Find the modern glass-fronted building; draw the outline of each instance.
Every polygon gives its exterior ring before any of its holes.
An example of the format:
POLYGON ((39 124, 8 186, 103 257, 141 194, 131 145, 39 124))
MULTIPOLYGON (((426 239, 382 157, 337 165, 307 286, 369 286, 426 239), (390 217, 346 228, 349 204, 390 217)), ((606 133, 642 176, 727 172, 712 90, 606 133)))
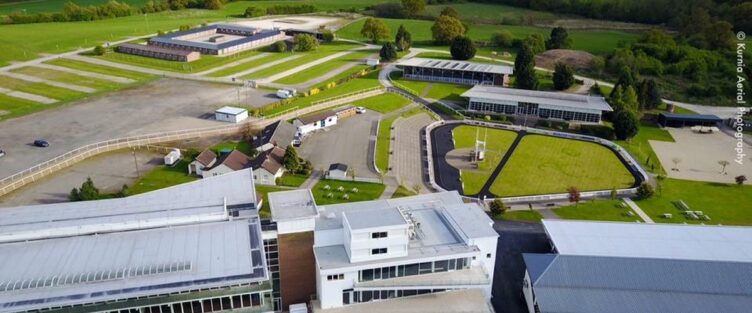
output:
POLYGON ((509 77, 513 72, 513 68, 509 66, 477 63, 463 61, 419 58, 415 57, 400 61, 395 65, 403 70, 403 78, 414 80, 421 80, 471 85, 491 85, 504 86, 507 84, 509 77))
POLYGON ((538 118, 559 120, 583 123, 600 123, 603 112, 613 111, 604 98, 592 96, 557 92, 548 92, 486 86, 475 86, 461 95, 468 99, 468 111, 490 114, 496 114, 530 116, 538 118))

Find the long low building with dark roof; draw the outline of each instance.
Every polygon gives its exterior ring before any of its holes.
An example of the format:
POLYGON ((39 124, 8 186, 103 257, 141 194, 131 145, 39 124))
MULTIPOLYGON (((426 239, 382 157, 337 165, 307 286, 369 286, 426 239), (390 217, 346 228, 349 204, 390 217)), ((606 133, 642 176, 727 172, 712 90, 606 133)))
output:
POLYGON ((264 46, 286 38, 286 35, 281 30, 275 29, 260 29, 229 24, 216 24, 184 31, 171 33, 149 39, 149 45, 157 46, 165 48, 200 52, 201 54, 220 55, 227 55, 264 46))
POLYGON ((402 78, 414 80, 422 80, 451 83, 470 85, 492 85, 503 86, 507 85, 510 76, 513 72, 513 68, 505 65, 501 65, 478 63, 463 61, 421 58, 413 57, 396 63, 397 67, 403 70, 402 78))
POLYGON ((117 52, 148 57, 172 61, 187 62, 191 62, 200 59, 200 53, 195 51, 171 49, 161 47, 152 45, 148 45, 125 43, 116 47, 117 52))
POLYGON ((537 118, 551 119, 587 123, 600 123, 603 113, 612 111, 612 109, 603 97, 554 92, 537 91, 487 86, 475 86, 461 95, 469 100, 468 111, 490 114, 496 114, 530 116, 537 118))

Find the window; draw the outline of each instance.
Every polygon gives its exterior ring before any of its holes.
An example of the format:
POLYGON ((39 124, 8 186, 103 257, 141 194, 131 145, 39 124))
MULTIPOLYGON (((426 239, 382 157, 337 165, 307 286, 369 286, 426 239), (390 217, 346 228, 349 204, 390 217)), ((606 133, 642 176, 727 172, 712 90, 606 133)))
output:
POLYGON ((492 255, 490 254, 492 253, 489 253, 485 256, 490 259, 492 255))
POLYGON ((344 278, 344 274, 336 274, 332 275, 328 275, 327 278, 328 281, 339 280, 343 280, 344 278))
POLYGON ((386 254, 387 252, 387 248, 375 248, 371 250, 371 254, 373 255, 382 254, 386 254))
POLYGON ((375 232, 370 234, 372 239, 387 238, 388 234, 387 232, 375 232))

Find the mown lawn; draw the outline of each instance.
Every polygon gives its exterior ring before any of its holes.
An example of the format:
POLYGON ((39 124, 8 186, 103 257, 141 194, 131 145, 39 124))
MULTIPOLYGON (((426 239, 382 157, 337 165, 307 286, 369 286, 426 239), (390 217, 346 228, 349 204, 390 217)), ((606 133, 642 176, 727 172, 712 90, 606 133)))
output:
POLYGON ((179 163, 173 167, 171 167, 160 165, 144 174, 137 180, 133 184, 129 186, 128 191, 130 195, 138 194, 172 186, 197 180, 199 177, 188 175, 188 164, 192 161, 187 159, 181 159, 179 163))
POLYGON ((565 193, 569 187, 575 186, 579 191, 606 190, 630 187, 634 182, 634 178, 614 153, 610 149, 595 143, 538 135, 527 135, 522 140, 500 174, 492 184, 490 191, 498 196, 516 196, 558 193, 565 193))
POLYGON ((321 205, 362 201, 378 199, 385 189, 385 185, 376 183, 371 183, 348 181, 322 179, 313 187, 312 192, 317 205, 321 205), (338 191, 339 187, 343 187, 343 191, 338 191), (344 199, 346 194, 350 199, 344 199), (357 188, 357 192, 353 191, 353 188, 357 188), (328 190, 325 186, 329 186, 328 190))
POLYGON ((99 65, 71 59, 58 58, 56 59, 45 62, 45 63, 89 72, 121 77, 136 80, 146 80, 154 77, 153 75, 142 73, 124 70, 107 66, 99 65))
MULTIPOLYGON (((570 30, 569 34, 572 39, 572 49, 583 50, 595 54, 604 54, 613 51, 618 45, 620 41, 635 41, 640 35, 630 33, 614 31, 590 31, 570 30)), ((505 25, 470 25, 468 35, 475 40, 487 41, 496 31, 506 30, 512 33, 515 38, 522 39, 533 33, 540 34, 547 38, 550 34, 550 28, 527 26, 505 25)), ((418 47, 433 47, 431 28, 433 21, 401 19, 382 19, 392 31, 389 38, 393 38, 401 23, 411 32, 414 45, 418 47)), ((337 35, 341 38, 365 41, 368 40, 359 33, 365 20, 361 19, 344 27, 337 31, 337 35)))
POLYGON ((88 77, 66 72, 44 68, 29 66, 31 67, 24 67, 12 70, 12 72, 23 74, 57 82, 67 83, 81 86, 93 88, 99 91, 115 89, 122 84, 110 81, 88 77))
POLYGON ((463 193, 466 195, 473 195, 478 193, 488 180, 491 174, 498 165, 505 153, 507 152, 517 136, 517 133, 511 131, 481 127, 462 125, 453 129, 454 149, 465 149, 470 153, 475 146, 476 133, 481 141, 486 140, 486 154, 484 160, 480 161, 476 170, 460 170, 460 174, 463 184, 463 193))
POLYGON ((212 146, 211 149, 216 152, 225 151, 237 150, 245 154, 250 157, 254 154, 252 150, 254 150, 250 143, 246 141, 228 141, 212 146))
POLYGON ((390 112, 395 111, 404 107, 412 101, 406 98, 390 92, 388 92, 383 94, 359 100, 351 103, 351 105, 358 107, 363 107, 367 109, 375 111, 383 114, 390 112))
POLYGON ((223 77, 233 75, 231 74, 242 72, 250 69, 255 68, 268 63, 274 62, 293 55, 292 53, 282 52, 275 52, 265 56, 246 62, 210 73, 205 76, 214 77, 223 77))
POLYGON ((0 121, 24 115, 43 110, 47 108, 52 105, 47 105, 19 98, 9 96, 5 94, 0 94, 0 121))
POLYGON ((88 94, 68 89, 52 86, 45 83, 40 83, 30 82, 6 76, 0 76, 0 87, 14 90, 38 95, 63 101, 73 100, 85 97, 88 94))
POLYGON ((540 222, 544 217, 538 212, 534 210, 519 210, 509 211, 509 210, 501 214, 495 215, 494 218, 502 220, 518 221, 533 222, 540 222))
POLYGON ((669 131, 659 128, 654 122, 642 121, 637 135, 627 141, 621 140, 613 141, 617 144, 626 149, 633 158, 642 165, 645 170, 653 173, 666 175, 666 173, 648 140, 675 142, 669 131))
POLYGON ((621 200, 587 200, 576 205, 572 205, 553 209, 554 213, 564 219, 583 220, 612 221, 616 221, 633 222, 638 221, 642 222, 642 219, 638 216, 621 200), (634 216, 629 216, 627 212, 631 212, 634 216))
POLYGON ((660 189, 652 198, 635 201, 638 206, 656 222, 679 223, 696 223, 733 225, 752 225, 752 186, 748 185, 741 186, 728 184, 671 179, 670 178, 663 181, 660 189), (681 199, 692 211, 701 211, 710 217, 710 221, 688 219, 676 205, 681 199), (673 215, 671 219, 662 218, 663 213, 669 213, 673 215))
POLYGON ((254 186, 256 193, 261 194, 263 202, 261 207, 259 211, 260 218, 267 218, 271 217, 270 206, 269 207, 268 194, 269 192, 287 191, 291 189, 264 185, 258 185, 258 184, 254 186))
POLYGON ((295 187, 299 187, 311 176, 309 175, 303 175, 297 174, 285 173, 278 179, 277 184, 281 186, 295 187))
POLYGON ((320 45, 315 51, 301 52, 294 52, 289 55, 302 54, 302 56, 280 64, 251 73, 241 77, 245 79, 252 79, 265 78, 300 66, 337 53, 353 49, 358 47, 361 45, 345 42, 334 42, 320 45))
POLYGON ((284 84, 299 84, 304 83, 342 67, 350 63, 359 64, 363 64, 363 60, 368 57, 374 56, 377 51, 373 50, 366 50, 364 51, 356 51, 321 64, 317 65, 282 78, 274 82, 284 84))
POLYGON ((400 185, 395 191, 392 195, 391 198, 398 198, 412 196, 417 195, 417 193, 413 190, 409 188, 402 185, 400 185))

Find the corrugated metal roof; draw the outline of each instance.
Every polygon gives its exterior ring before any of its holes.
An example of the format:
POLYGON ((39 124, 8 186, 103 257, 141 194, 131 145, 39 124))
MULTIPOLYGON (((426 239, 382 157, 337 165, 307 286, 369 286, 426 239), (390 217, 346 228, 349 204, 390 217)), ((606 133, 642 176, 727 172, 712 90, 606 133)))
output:
POLYGON ((523 254, 526 264, 532 268, 546 268, 538 275, 530 274, 536 299, 541 312, 642 312, 748 312, 752 304, 752 263, 641 258, 558 255, 523 254))
POLYGON ((169 33, 162 36, 154 37, 150 39, 150 42, 156 42, 160 43, 181 45, 214 50, 219 50, 245 43, 272 37, 280 34, 281 30, 259 30, 254 28, 235 25, 224 24, 220 25, 211 25, 180 32, 169 33), (205 31, 215 29, 222 29, 222 28, 249 32, 256 31, 253 35, 247 36, 234 40, 218 43, 211 43, 177 39, 179 37, 205 31))
POLYGON ((510 88, 486 86, 477 85, 462 94, 462 97, 517 102, 526 102, 550 105, 553 106, 578 109, 588 109, 604 111, 612 111, 612 109, 603 97, 599 97, 558 92, 536 91, 510 88))
POLYGON ((456 70, 476 72, 511 75, 513 72, 513 68, 509 66, 493 64, 477 63, 453 60, 433 59, 413 57, 408 59, 397 61, 396 66, 407 66, 427 68, 452 70, 456 70))
POLYGON ((672 120, 689 121, 703 121, 716 122, 720 122, 723 120, 716 115, 700 114, 688 114, 666 113, 660 113, 660 115, 672 120))

